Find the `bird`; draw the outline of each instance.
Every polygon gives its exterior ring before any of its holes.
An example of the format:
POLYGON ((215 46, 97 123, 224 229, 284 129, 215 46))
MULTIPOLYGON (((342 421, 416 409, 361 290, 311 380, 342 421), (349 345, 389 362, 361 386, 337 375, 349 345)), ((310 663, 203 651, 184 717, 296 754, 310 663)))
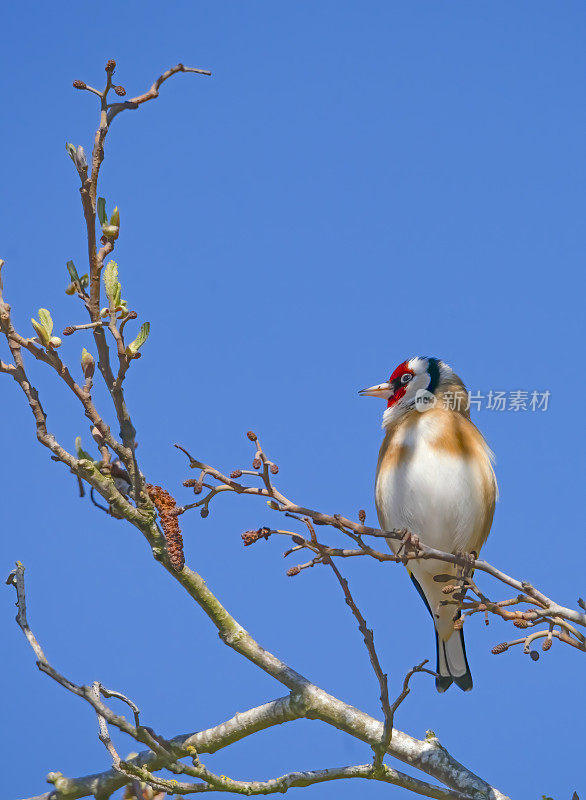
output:
MULTIPOLYGON (((400 363, 386 382, 361 390, 359 395, 385 399, 387 404, 382 423, 384 436, 377 463, 375 483, 375 501, 380 527, 386 531, 404 529, 428 546, 453 554, 478 555, 491 529, 498 490, 493 464, 494 456, 481 433, 470 419, 468 394, 464 383, 448 364, 438 358, 418 356, 400 363)), ((455 628, 454 604, 441 604, 448 598, 442 589, 458 571, 456 565, 434 560, 412 559, 407 565, 411 579, 433 619, 436 639, 436 689, 443 694, 453 682, 464 691, 472 690, 473 682, 466 655, 463 630, 455 628)), ((396 554, 402 545, 397 539, 387 539, 391 548, 396 554)))

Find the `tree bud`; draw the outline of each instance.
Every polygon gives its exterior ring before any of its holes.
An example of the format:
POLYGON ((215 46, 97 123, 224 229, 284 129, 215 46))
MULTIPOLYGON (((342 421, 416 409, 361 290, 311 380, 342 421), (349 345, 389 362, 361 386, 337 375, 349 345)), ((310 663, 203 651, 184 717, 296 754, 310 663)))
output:
POLYGON ((119 227, 115 225, 107 224, 102 226, 102 231, 103 235, 106 239, 115 240, 119 237, 119 227))
POLYGON ((87 170, 88 166, 87 160, 85 154, 84 148, 80 145, 76 149, 76 158, 75 163, 79 170, 87 170))
POLYGON ((95 361, 93 356, 85 348, 82 350, 81 361, 81 365, 84 376, 87 380, 93 377, 95 369, 95 361))
POLYGON ((49 341, 49 336, 43 325, 39 324, 33 317, 31 321, 33 327, 37 334, 39 340, 42 345, 46 347, 49 341))

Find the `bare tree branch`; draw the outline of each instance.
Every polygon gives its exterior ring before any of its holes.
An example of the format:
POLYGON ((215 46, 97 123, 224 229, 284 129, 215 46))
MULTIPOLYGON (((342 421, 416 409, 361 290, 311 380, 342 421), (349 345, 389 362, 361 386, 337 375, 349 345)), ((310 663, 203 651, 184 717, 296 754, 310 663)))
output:
MULTIPOLYGON (((385 733, 384 725, 365 714, 328 694, 261 647, 224 609, 197 574, 185 567, 180 574, 168 567, 169 571, 181 582, 218 628, 220 635, 224 642, 285 685, 298 696, 298 715, 311 719, 319 719, 369 744, 373 749, 379 745, 385 733)), ((493 800, 506 800, 505 796, 455 761, 434 737, 421 741, 395 729, 387 752, 393 756, 419 769, 442 783, 458 796, 489 797, 493 800), (430 758, 430 747, 434 757, 430 758)), ((161 766, 168 766, 181 756, 173 741, 167 742, 167 747, 162 746, 151 730, 142 726, 132 726, 125 718, 115 714, 97 698, 93 687, 76 685, 53 668, 44 657, 36 662, 40 669, 68 690, 88 702, 104 720, 146 745, 162 760, 161 766)), ((16 587, 19 609, 25 605, 24 584, 24 567, 17 565, 16 571, 10 575, 10 582, 16 587)), ((145 773, 142 766, 131 762, 122 762, 120 766, 126 774, 144 779, 145 773)), ((195 753, 204 751, 196 746, 191 736, 188 747, 195 748, 195 753)), ((61 783, 57 788, 61 791, 65 791, 66 783, 61 783)), ((85 796, 63 794, 63 798, 85 796)), ((191 754, 188 748, 184 755, 191 754)))
POLYGON ((121 228, 118 211, 105 219, 105 198, 98 198, 98 183, 109 126, 120 111, 133 109, 158 96, 161 84, 178 72, 210 73, 180 64, 161 74, 148 91, 127 101, 108 102, 110 91, 123 98, 127 90, 113 82, 115 61, 106 63, 106 85, 101 91, 76 80, 73 85, 98 97, 100 117, 89 168, 82 147, 67 146, 80 178, 80 192, 88 243, 88 274, 80 279, 70 261, 68 267, 72 281, 67 293, 76 295, 88 312, 89 323, 65 326, 64 335, 86 331, 94 340, 99 372, 113 403, 111 415, 121 430, 117 437, 92 399, 94 357, 84 350, 82 369, 85 381, 81 386, 56 351, 60 341, 34 324, 40 338, 27 338, 15 329, 0 286, 0 330, 8 343, 13 363, 0 362, 0 373, 10 375, 26 396, 35 420, 38 440, 79 479, 106 500, 110 514, 130 523, 145 537, 154 557, 201 608, 216 628, 223 642, 287 688, 289 695, 240 714, 213 728, 165 740, 140 722, 138 707, 129 698, 96 682, 79 686, 56 670, 47 660, 27 621, 23 566, 19 563, 8 579, 17 590, 18 622, 36 655, 39 669, 91 706, 97 715, 100 737, 114 761, 112 770, 72 780, 54 772, 48 778, 55 788, 44 799, 67 800, 91 795, 104 800, 122 786, 136 786, 137 779, 159 791, 183 794, 216 791, 246 794, 266 794, 338 779, 359 777, 394 784, 425 796, 457 800, 507 800, 504 794, 461 765, 430 732, 422 741, 393 727, 395 713, 410 691, 410 679, 418 672, 432 673, 423 662, 408 672, 396 700, 390 703, 387 676, 383 671, 374 647, 374 636, 333 560, 367 555, 380 562, 408 563, 411 559, 435 559, 457 566, 458 572, 444 602, 463 612, 459 625, 476 613, 494 614, 528 631, 523 638, 497 646, 499 653, 518 643, 531 654, 532 643, 542 638, 545 651, 554 639, 586 651, 586 638, 577 628, 586 626, 586 607, 579 601, 580 611, 563 608, 528 583, 511 578, 485 562, 462 554, 440 552, 423 544, 407 531, 385 531, 365 525, 362 511, 357 522, 300 506, 285 496, 273 483, 279 467, 264 451, 255 433, 247 433, 254 448, 251 469, 234 470, 229 477, 186 453, 200 477, 186 482, 201 499, 179 508, 169 491, 146 482, 136 457, 136 436, 124 390, 125 377, 149 331, 147 322, 130 346, 126 341, 127 323, 138 316, 122 302, 116 263, 108 262, 121 228), (294 546, 287 553, 309 550, 311 560, 289 571, 294 575, 302 569, 324 564, 332 568, 362 632, 379 685, 384 723, 325 692, 257 642, 222 605, 199 574, 184 563, 178 517, 191 508, 199 508, 203 518, 209 514, 212 499, 227 492, 264 497, 272 509, 304 523, 310 532, 309 539, 289 530, 264 528, 245 534, 245 544, 274 535, 291 536, 294 546), (290 773, 263 781, 241 781, 212 773, 200 761, 201 754, 214 752, 266 728, 300 719, 319 720, 367 744, 375 753, 374 763, 290 773), (51 367, 68 391, 76 397, 92 426, 92 435, 102 458, 95 460, 76 443, 76 456, 68 452, 47 429, 46 416, 37 391, 28 378, 24 357, 26 353, 51 367), (489 574, 519 593, 517 598, 494 602, 473 581, 470 568, 489 574), (110 739, 109 725, 149 748, 134 758, 122 760, 110 739), (437 786, 393 769, 382 762, 385 752, 443 785, 437 786), (333 547, 317 539, 316 526, 327 526, 351 541, 351 547, 333 547), (113 711, 101 698, 121 700, 132 709, 134 724, 113 711), (402 541, 399 553, 381 552, 372 545, 378 538, 402 541), (197 782, 169 781, 152 774, 164 768, 197 782), (107 305, 102 308, 102 278, 106 284, 107 305), (99 240, 95 230, 98 217, 103 230, 99 240), (512 609, 518 604, 530 606, 528 610, 512 609), (115 344, 111 362, 109 343, 115 344))
MULTIPOLYGON (((572 625, 586 627, 586 613, 561 606, 527 582, 514 579, 490 564, 469 554, 449 553, 430 547, 406 530, 383 531, 348 519, 339 514, 331 515, 299 505, 288 498, 275 486, 270 473, 265 466, 262 472, 236 469, 228 477, 213 467, 192 457, 186 449, 179 445, 174 445, 190 458, 190 466, 216 481, 218 485, 187 482, 183 484, 198 490, 201 485, 208 485, 211 491, 203 500, 176 508, 178 515, 192 508, 203 506, 208 514, 210 501, 222 491, 269 498, 269 504, 273 510, 297 519, 310 518, 315 525, 327 526, 352 539, 359 549, 332 547, 315 540, 305 538, 299 534, 278 529, 262 528, 257 531, 248 531, 242 536, 246 545, 274 534, 291 536, 297 548, 306 548, 317 555, 310 561, 287 570, 291 577, 306 568, 330 562, 326 559, 338 557, 346 558, 367 555, 377 560, 404 563, 416 559, 433 559, 456 565, 466 579, 465 589, 470 589, 476 593, 477 599, 468 598, 470 613, 479 611, 496 614, 504 619, 531 627, 539 622, 548 625, 545 636, 551 625, 561 628, 552 636, 586 653, 586 637, 572 625), (509 612, 502 602, 493 602, 480 591, 469 575, 474 570, 484 572, 520 592, 521 601, 531 606, 530 610, 509 612), (363 537, 381 538, 387 540, 401 541, 402 545, 396 554, 381 552, 365 544, 363 537), (243 474, 262 478, 263 487, 245 485, 237 481, 243 474)), ((271 463, 264 453, 256 434, 249 432, 248 437, 256 445, 253 466, 271 463)), ((502 644, 493 649, 494 653, 504 652, 510 646, 540 638, 531 634, 520 640, 502 644)), ((441 578, 454 579, 450 574, 441 578)), ((464 599, 465 591, 456 604, 464 599)), ((457 623, 462 625, 466 615, 457 623)))

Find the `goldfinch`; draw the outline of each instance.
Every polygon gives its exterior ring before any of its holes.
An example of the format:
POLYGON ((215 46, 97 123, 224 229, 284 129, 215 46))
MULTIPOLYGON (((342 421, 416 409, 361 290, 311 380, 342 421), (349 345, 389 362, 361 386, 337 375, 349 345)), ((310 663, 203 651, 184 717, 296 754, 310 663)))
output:
MULTIPOLYGON (((467 393, 463 382, 446 363, 435 358, 415 357, 398 365, 387 382, 362 390, 359 395, 387 399, 387 407, 383 415, 384 438, 379 453, 375 485, 375 500, 380 525, 383 530, 406 529, 429 546, 452 553, 479 553, 490 531, 498 489, 492 463, 493 455, 482 435, 470 419, 467 393)), ((444 562, 429 560, 412 560, 407 563, 410 577, 432 616, 435 626, 437 662, 436 689, 442 693, 454 682, 465 691, 471 690, 473 683, 466 656, 463 631, 454 629, 454 605, 440 605, 448 597, 441 590, 447 581, 434 581, 436 575, 455 575, 457 568, 444 562)), ((397 552, 401 542, 388 539, 392 551, 397 552)))

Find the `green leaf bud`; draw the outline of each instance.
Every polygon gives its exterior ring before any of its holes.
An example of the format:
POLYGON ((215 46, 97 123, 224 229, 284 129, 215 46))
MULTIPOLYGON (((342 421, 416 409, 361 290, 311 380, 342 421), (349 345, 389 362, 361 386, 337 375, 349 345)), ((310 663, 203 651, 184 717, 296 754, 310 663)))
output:
POLYGON ((95 369, 95 361, 93 355, 83 348, 81 356, 81 365, 84 376, 87 379, 93 377, 95 369))
POLYGON ((141 327, 139 332, 137 336, 133 342, 128 345, 127 350, 134 354, 137 353, 140 348, 146 341, 149 335, 150 331, 150 322, 145 322, 141 327))

